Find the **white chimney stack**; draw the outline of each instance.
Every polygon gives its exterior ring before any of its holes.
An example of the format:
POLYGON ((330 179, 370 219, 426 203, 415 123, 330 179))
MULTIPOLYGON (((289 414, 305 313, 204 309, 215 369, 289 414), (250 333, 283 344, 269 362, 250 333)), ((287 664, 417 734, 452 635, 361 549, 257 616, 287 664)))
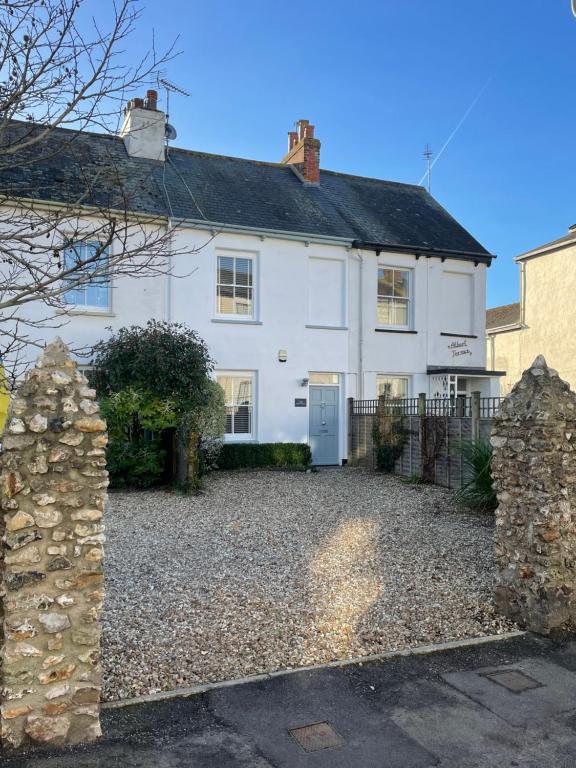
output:
POLYGON ((165 161, 165 130, 166 120, 165 113, 157 109, 157 91, 149 90, 145 99, 135 98, 129 101, 125 109, 125 118, 120 134, 123 139, 127 151, 130 156, 165 161))

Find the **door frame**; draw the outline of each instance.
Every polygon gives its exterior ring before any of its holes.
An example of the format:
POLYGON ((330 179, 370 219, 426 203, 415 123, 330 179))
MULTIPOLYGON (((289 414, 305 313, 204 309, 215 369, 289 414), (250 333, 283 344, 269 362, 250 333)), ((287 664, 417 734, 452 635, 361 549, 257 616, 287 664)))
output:
MULTIPOLYGON (((317 383, 309 383, 308 388, 315 388, 330 387, 338 389, 337 404, 338 423, 337 424, 337 464, 325 466, 342 466, 341 431, 341 424, 343 416, 342 410, 343 397, 342 399, 343 389, 342 383, 343 377, 343 373, 336 371, 317 371, 309 371, 309 377, 314 373, 322 374, 322 373, 338 375, 338 383, 327 383, 323 384, 317 383)), ((311 436, 310 419, 311 415, 310 406, 310 397, 308 397, 308 403, 307 436, 308 444, 311 445, 311 436)))

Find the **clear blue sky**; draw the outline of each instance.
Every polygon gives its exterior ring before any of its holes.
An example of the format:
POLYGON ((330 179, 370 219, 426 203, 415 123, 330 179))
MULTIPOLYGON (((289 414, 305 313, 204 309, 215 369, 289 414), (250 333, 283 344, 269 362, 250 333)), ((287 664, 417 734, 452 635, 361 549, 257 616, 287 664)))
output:
POLYGON ((423 148, 427 141, 437 153, 489 78, 488 87, 434 169, 431 190, 438 200, 498 258, 489 271, 489 306, 518 300, 518 275, 513 256, 562 235, 576 219, 576 23, 567 0, 308 0, 304 3, 269 0, 148 0, 132 49, 148 44, 152 26, 160 47, 178 35, 182 55, 166 68, 170 79, 191 91, 191 98, 175 97, 170 116, 179 133, 176 145, 205 151, 275 161, 285 153, 287 132, 298 117, 313 121, 322 144, 321 167, 417 184, 424 171, 423 148))

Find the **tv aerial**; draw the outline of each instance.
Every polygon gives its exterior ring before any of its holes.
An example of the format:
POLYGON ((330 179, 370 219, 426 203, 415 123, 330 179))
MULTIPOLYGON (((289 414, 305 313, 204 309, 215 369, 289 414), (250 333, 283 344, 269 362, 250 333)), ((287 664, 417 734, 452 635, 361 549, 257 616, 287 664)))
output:
POLYGON ((432 164, 431 160, 434 153, 433 152, 429 144, 427 143, 424 149, 423 156, 427 164, 427 170, 426 174, 427 178, 427 187, 429 193, 431 190, 431 176, 432 164))
POLYGON ((189 91, 181 87, 176 85, 164 77, 159 75, 157 81, 158 87, 164 88, 166 92, 166 117, 165 136, 167 142, 176 139, 177 135, 177 132, 174 126, 169 122, 170 102, 170 94, 175 93, 187 97, 191 95, 189 91))

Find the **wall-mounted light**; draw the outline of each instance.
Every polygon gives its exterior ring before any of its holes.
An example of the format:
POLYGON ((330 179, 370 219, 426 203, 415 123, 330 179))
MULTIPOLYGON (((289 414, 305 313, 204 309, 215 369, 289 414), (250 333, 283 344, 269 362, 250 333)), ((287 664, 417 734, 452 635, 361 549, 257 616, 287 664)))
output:
POLYGON ((285 350, 279 350, 278 353, 278 361, 284 364, 287 360, 287 351, 285 350))
POLYGON ((301 381, 301 386, 304 387, 308 386, 309 382, 309 378, 302 378, 301 381))

